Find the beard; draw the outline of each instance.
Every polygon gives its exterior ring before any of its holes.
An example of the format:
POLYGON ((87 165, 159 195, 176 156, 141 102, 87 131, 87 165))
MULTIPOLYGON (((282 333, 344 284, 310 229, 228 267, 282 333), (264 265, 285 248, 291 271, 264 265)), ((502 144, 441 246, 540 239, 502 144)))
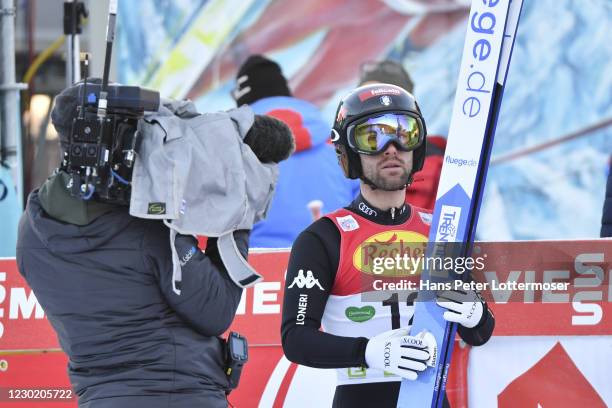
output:
POLYGON ((410 172, 404 168, 402 174, 398 176, 384 176, 381 171, 374 168, 363 168, 364 177, 377 188, 384 191, 395 191, 404 189, 410 180, 410 172))

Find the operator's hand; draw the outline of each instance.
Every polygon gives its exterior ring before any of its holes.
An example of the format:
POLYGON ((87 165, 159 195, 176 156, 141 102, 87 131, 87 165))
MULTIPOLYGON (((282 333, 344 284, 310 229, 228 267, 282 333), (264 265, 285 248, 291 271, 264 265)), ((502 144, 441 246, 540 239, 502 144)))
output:
POLYGON ((447 310, 443 314, 444 319, 448 321, 457 323, 467 328, 472 328, 478 325, 483 317, 487 309, 486 303, 482 299, 478 293, 472 290, 465 291, 459 290, 440 291, 437 295, 437 304, 447 310))
POLYGON ((366 347, 365 357, 368 368, 372 368, 389 372, 410 380, 415 380, 420 372, 425 370, 427 366, 426 361, 430 359, 430 354, 428 350, 428 344, 421 338, 408 335, 409 329, 395 329, 380 334, 371 338, 366 347))

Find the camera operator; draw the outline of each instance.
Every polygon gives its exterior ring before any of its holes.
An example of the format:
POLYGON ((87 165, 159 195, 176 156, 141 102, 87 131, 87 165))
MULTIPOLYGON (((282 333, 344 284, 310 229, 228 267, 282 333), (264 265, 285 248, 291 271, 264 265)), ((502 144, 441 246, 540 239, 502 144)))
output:
MULTIPOLYGON (((60 167, 39 189, 30 194, 25 212, 20 221, 17 256, 19 270, 33 290, 58 336, 61 347, 69 357, 68 372, 73 388, 79 399, 79 407, 95 408, 148 407, 227 407, 226 393, 231 388, 225 369, 225 341, 219 337, 231 325, 243 290, 231 280, 218 252, 215 239, 209 239, 205 254, 197 248, 197 241, 193 236, 177 235, 174 245, 181 263, 182 277, 180 296, 174 292, 172 278, 173 263, 168 228, 162 221, 130 217, 128 207, 93 199, 85 201, 70 194, 70 175, 60 167)), ((67 149, 72 124, 80 101, 78 85, 65 90, 56 97, 51 119, 58 132, 63 152, 67 149)), ((289 152, 270 152, 278 161, 288 157, 292 146, 291 134, 287 130, 276 143, 289 152)), ((278 124, 257 116, 247 137, 257 140, 259 135, 251 135, 253 128, 265 133, 278 124)), ((241 230, 233 233, 238 248, 243 258, 247 258, 249 231, 241 230)))

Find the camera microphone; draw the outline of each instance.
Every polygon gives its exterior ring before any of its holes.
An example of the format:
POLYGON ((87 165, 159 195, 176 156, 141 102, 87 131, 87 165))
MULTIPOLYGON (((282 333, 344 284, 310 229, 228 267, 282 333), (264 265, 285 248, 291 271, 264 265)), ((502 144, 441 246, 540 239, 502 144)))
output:
POLYGON ((295 144, 293 135, 289 127, 283 122, 273 117, 262 115, 255 115, 254 122, 244 139, 244 143, 249 146, 261 163, 278 163, 286 159, 292 154, 295 149, 295 144))

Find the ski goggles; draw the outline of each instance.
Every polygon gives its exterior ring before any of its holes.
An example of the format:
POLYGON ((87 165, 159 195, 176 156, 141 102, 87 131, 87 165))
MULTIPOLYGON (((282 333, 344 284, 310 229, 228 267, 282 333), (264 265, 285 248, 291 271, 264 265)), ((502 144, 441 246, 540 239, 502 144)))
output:
POLYGON ((408 113, 386 113, 379 116, 368 118, 350 125, 347 129, 348 143, 352 150, 358 153, 369 155, 375 155, 381 153, 388 147, 389 143, 394 142, 399 150, 404 151, 412 151, 419 147, 423 142, 425 134, 421 119, 408 113))

